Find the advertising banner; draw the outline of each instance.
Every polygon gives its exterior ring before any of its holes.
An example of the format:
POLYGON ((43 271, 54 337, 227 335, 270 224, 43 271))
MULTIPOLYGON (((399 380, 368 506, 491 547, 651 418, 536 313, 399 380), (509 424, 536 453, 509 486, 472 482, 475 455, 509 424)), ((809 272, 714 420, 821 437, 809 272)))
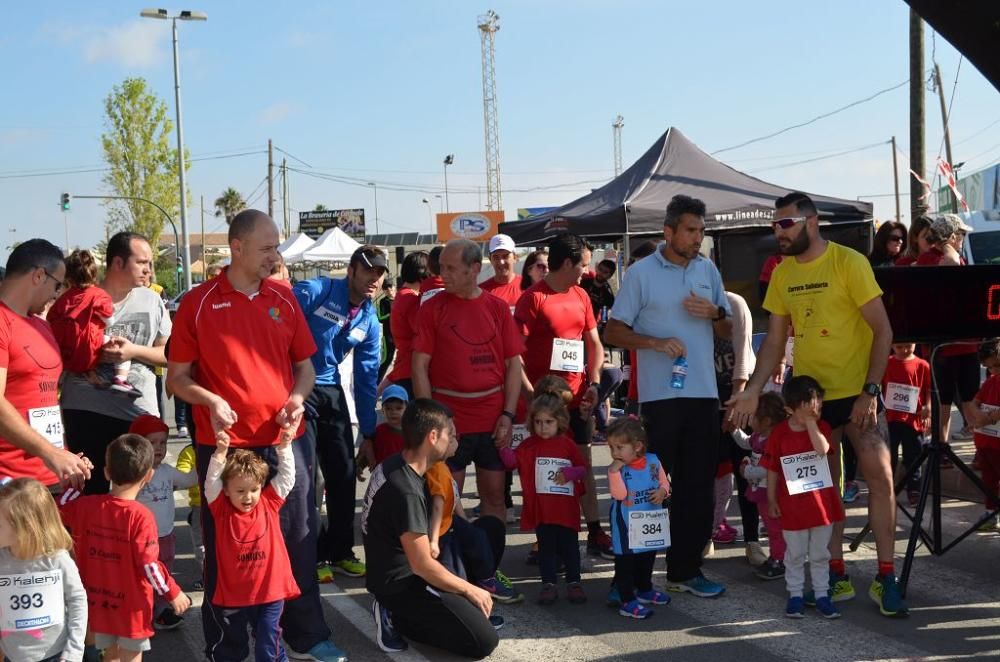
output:
POLYGON ((445 242, 453 239, 462 238, 478 242, 487 241, 497 233, 498 226, 504 219, 503 211, 478 211, 476 212, 442 213, 437 214, 437 225, 438 241, 445 242))
POLYGON ((314 239, 318 239, 325 231, 337 226, 350 237, 364 243, 365 231, 365 209, 340 209, 319 211, 299 212, 299 231, 314 239))

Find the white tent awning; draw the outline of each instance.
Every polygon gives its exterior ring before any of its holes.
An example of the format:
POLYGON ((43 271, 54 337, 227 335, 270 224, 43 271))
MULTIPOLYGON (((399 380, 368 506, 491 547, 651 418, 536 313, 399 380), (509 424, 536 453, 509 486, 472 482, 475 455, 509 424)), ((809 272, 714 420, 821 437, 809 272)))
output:
POLYGON ((290 264, 302 261, 302 254, 317 242, 301 232, 293 237, 290 237, 278 247, 278 251, 282 256, 286 264, 290 264))
POLYGON ((363 245, 350 237, 339 228, 335 227, 324 232, 316 242, 301 254, 301 260, 312 262, 345 262, 349 261, 354 252, 363 245))

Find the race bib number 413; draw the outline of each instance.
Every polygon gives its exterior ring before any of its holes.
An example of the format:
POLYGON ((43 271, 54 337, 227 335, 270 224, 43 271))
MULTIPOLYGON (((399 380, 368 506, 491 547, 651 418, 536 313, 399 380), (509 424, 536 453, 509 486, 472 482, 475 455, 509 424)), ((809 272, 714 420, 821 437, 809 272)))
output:
POLYGON ((827 458, 814 451, 785 456, 780 457, 782 470, 787 486, 789 495, 800 494, 833 486, 832 479, 827 458))
POLYGON ((42 629, 63 623, 65 614, 62 571, 58 570, 25 574, 0 576, 0 629, 6 632, 42 629))

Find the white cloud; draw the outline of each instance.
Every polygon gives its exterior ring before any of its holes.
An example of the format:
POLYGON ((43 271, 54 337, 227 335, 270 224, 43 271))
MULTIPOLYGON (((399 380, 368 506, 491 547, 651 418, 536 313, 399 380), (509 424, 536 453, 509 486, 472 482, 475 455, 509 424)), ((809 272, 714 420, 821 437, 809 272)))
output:
POLYGON ((279 122, 285 119, 295 111, 294 106, 287 102, 277 102, 262 110, 258 115, 258 122, 263 125, 274 124, 279 122))
POLYGON ((148 19, 135 19, 115 26, 89 26, 58 24, 48 24, 42 27, 43 35, 80 50, 86 63, 112 62, 130 69, 148 68, 168 61, 170 54, 169 47, 170 31, 168 22, 148 19))

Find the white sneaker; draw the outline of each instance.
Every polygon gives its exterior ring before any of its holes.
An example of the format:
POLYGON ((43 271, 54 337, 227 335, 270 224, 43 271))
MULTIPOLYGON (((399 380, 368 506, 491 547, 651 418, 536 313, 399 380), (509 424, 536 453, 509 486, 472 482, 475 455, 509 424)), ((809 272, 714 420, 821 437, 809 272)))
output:
POLYGON ((506 509, 506 523, 511 524, 516 523, 518 519, 516 515, 515 508, 511 507, 506 509))
POLYGON ((766 562, 768 557, 764 552, 759 542, 750 542, 746 544, 746 557, 750 565, 755 566, 759 566, 766 562))
POLYGON ((715 552, 714 544, 712 540, 709 540, 704 549, 702 554, 702 558, 708 558, 713 556, 715 552))

